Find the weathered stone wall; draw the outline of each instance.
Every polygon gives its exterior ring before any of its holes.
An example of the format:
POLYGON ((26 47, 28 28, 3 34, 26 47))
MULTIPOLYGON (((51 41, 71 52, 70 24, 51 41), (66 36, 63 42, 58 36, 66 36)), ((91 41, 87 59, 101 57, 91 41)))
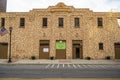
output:
MULTIPOLYGON (((15 58, 29 58, 32 56, 37 56, 35 57, 39 58, 39 41, 42 40, 50 40, 50 56, 56 56, 56 50, 55 46, 56 40, 66 40, 66 58, 72 58, 72 40, 82 40, 83 42, 83 56, 84 58, 88 56, 89 56, 94 59, 102 59, 109 55, 110 56, 113 58, 115 57, 114 44, 116 42, 120 42, 120 27, 118 27, 117 20, 117 18, 120 18, 120 14, 119 12, 115 13, 105 12, 92 12, 91 10, 87 9, 76 9, 70 6, 67 6, 61 3, 55 6, 52 6, 47 9, 35 9, 29 12, 23 12, 25 13, 19 12, 15 12, 0 13, 0 18, 4 16, 6 20, 5 27, 9 30, 8 28, 11 26, 13 27, 12 38, 12 57, 15 58), (64 18, 64 26, 63 28, 59 28, 58 25, 58 18, 60 17, 64 18), (102 17, 103 19, 103 26, 102 28, 98 28, 97 23, 97 19, 98 17, 102 17), (74 18, 76 17, 80 18, 80 26, 79 28, 75 28, 74 23, 74 18), (25 19, 25 28, 20 28, 19 23, 20 25, 19 21, 21 17, 24 17, 25 19), (44 18, 44 17, 48 18, 48 24, 47 28, 43 28, 42 23, 42 18, 44 18), (99 50, 99 49, 98 43, 102 42, 104 46, 104 50, 99 50)), ((9 34, 7 34, 1 37, 0 35, 0 42, 8 42, 9 44, 9 34)))

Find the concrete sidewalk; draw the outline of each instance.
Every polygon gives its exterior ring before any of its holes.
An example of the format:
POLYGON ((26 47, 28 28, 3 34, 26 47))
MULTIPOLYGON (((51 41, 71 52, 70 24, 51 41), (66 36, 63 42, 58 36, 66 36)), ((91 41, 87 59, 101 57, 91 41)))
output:
POLYGON ((33 60, 27 59, 13 59, 11 63, 8 63, 8 59, 0 59, 0 64, 120 64, 120 60, 78 60, 80 59, 75 60, 67 59, 58 60, 54 60, 40 59, 33 60))
POLYGON ((46 78, 34 79, 22 78, 0 78, 0 80, 120 80, 120 78, 46 78))

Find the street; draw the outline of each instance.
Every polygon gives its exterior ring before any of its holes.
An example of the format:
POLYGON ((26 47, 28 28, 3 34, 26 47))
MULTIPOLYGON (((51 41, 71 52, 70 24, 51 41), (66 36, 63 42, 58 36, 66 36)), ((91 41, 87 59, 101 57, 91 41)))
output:
POLYGON ((102 65, 94 64, 93 65, 89 64, 38 64, 34 65, 30 64, 3 64, 5 65, 0 64, 0 78, 120 78, 120 65, 118 64, 111 64, 107 65, 107 64, 102 65))

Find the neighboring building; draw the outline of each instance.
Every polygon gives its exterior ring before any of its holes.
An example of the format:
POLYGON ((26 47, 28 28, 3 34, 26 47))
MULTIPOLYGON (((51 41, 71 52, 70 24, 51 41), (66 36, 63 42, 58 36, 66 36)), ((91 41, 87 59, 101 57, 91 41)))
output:
MULTIPOLYGON (((31 56, 35 56, 40 59, 49 59, 50 57, 54 57, 57 59, 83 59, 87 57, 91 57, 93 59, 103 59, 107 56, 109 56, 113 59, 120 59, 120 12, 94 12, 91 10, 84 8, 75 8, 72 6, 67 6, 63 3, 59 3, 55 6, 51 6, 46 9, 34 9, 29 12, 14 12, 0 13, 0 17, 1 19, 0 21, 1 27, 4 26, 9 30, 10 25, 11 26, 13 27, 12 36, 12 58, 30 58, 31 56)), ((8 57, 9 49, 9 34, 7 34, 3 36, 0 36, 0 58, 6 58, 8 57)))
POLYGON ((0 12, 6 12, 7 2, 7 0, 0 0, 0 12))

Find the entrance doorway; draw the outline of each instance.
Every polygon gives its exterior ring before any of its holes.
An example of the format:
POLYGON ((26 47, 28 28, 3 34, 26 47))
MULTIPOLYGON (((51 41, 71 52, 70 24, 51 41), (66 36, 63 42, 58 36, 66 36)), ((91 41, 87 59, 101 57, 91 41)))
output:
POLYGON ((57 40, 56 43, 56 59, 66 59, 66 41, 64 40, 57 40))
POLYGON ((115 48, 115 59, 120 59, 120 43, 116 43, 114 44, 115 48))
POLYGON ((78 40, 74 40, 72 44, 74 45, 72 45, 73 47, 72 51, 73 49, 72 54, 72 58, 75 59, 82 59, 83 58, 82 49, 82 44, 81 46, 82 42, 83 41, 78 40))
POLYGON ((39 53, 39 58, 42 59, 49 59, 50 48, 49 47, 49 40, 40 40, 40 44, 39 53))
POLYGON ((76 58, 80 58, 80 49, 78 48, 77 47, 75 51, 76 55, 76 58))
POLYGON ((8 49, 8 43, 0 43, 0 59, 7 59, 8 49))

